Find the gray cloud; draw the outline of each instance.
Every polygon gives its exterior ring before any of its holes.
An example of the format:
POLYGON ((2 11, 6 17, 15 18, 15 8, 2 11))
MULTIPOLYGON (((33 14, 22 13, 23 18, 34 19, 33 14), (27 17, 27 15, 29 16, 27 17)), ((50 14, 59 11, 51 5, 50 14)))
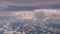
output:
POLYGON ((20 6, 9 6, 9 7, 2 10, 3 11, 26 11, 30 10, 39 9, 35 7, 24 6, 18 7, 20 6))
MULTIPOLYGON (((59 5, 60 1, 60 0, 0 0, 0 10, 8 8, 10 6, 20 6, 18 7, 25 6, 34 7, 38 6, 41 7, 42 5, 43 8, 47 7, 51 8, 50 7, 58 4, 59 5)), ((57 8, 58 8, 58 7, 57 6, 57 8)), ((60 7, 60 6, 59 6, 59 7, 60 7)))

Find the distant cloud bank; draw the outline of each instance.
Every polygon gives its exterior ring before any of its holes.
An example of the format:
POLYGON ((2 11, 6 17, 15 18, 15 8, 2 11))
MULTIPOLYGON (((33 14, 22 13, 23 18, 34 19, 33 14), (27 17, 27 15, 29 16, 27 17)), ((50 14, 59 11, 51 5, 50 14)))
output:
POLYGON ((43 8, 51 8, 56 9, 54 8, 59 9, 60 9, 60 0, 0 0, 0 10, 4 11, 2 10, 11 11, 9 10, 14 11, 12 10, 16 11, 17 10, 18 12, 18 8, 19 10, 21 9, 21 6, 23 10, 27 10, 31 9, 29 10, 33 9, 31 10, 38 8, 36 9, 43 8), (28 7, 28 9, 24 9, 23 7, 28 7), (17 8, 16 9, 14 9, 16 5, 17 8), (34 7, 35 8, 30 8, 30 7, 34 7), (9 7, 12 6, 14 7, 9 7), (20 7, 19 9, 18 7, 20 7))

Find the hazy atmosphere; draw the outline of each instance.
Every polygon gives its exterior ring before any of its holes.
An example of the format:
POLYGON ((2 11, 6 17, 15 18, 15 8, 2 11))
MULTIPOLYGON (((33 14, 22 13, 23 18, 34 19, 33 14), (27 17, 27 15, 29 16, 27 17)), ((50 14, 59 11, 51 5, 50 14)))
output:
POLYGON ((60 34, 60 0, 0 0, 0 34, 60 34))

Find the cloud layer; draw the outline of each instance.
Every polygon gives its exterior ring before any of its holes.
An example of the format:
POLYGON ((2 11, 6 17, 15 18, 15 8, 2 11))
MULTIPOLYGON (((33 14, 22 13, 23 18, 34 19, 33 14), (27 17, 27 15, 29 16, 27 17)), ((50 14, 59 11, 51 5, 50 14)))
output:
MULTIPOLYGON (((17 31, 20 32, 22 29, 20 30, 20 28, 22 28, 23 27, 24 30, 26 31, 26 29, 25 28, 27 28, 30 31, 30 30, 32 27, 33 31, 37 30, 37 29, 40 29, 42 31, 43 34, 44 32, 54 32, 54 33, 60 33, 60 27, 59 27, 60 26, 60 10, 53 10, 53 9, 39 9, 39 10, 34 10, 34 11, 15 11, 15 12, 12 12, 12 11, 11 12, 0 12, 0 28, 3 30, 0 30, 1 33, 2 33, 2 31, 4 32, 8 31, 10 33, 10 32, 15 32, 16 33, 17 31), (39 27, 35 29, 35 25, 36 27, 39 27), (31 28, 29 29, 29 28, 31 28), (55 25, 56 25, 56 26, 55 25)), ((39 32, 39 31, 38 32, 39 32)), ((41 32, 40 33, 41 33, 41 32)))
MULTIPOLYGON (((60 1, 60 0, 0 0, 0 10, 2 10, 3 8, 3 10, 7 8, 11 8, 9 7, 11 6, 15 6, 19 7, 24 6, 32 7, 41 8, 56 8, 60 7, 60 3, 59 5, 60 1)), ((9 9, 7 9, 7 10, 8 10, 9 9)))

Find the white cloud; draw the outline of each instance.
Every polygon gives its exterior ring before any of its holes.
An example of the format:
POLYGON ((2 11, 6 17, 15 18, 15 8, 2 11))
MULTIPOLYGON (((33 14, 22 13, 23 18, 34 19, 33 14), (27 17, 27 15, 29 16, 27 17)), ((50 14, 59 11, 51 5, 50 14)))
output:
MULTIPOLYGON (((40 23, 41 27, 43 27, 43 25, 45 25, 47 23, 47 24, 50 23, 49 21, 51 21, 52 20, 53 23, 60 24, 60 21, 59 21, 60 19, 59 19, 60 17, 59 16, 60 16, 60 10, 44 9, 41 10, 39 9, 39 10, 34 10, 33 12, 30 11, 30 12, 29 11, 21 11, 19 12, 19 11, 15 11, 15 12, 13 12, 11 11, 11 12, 0 12, 0 17, 1 19, 0 19, 0 26, 2 22, 2 24, 6 24, 7 23, 7 26, 6 27, 8 27, 8 25, 10 25, 11 21, 13 23, 14 22, 15 23, 16 22, 17 23, 17 22, 20 23, 20 22, 23 22, 23 20, 25 19, 26 16, 26 19, 28 19, 27 22, 29 22, 28 20, 30 19, 33 20, 32 22, 34 23, 40 23), (37 15, 39 15, 40 16, 40 14, 38 14, 38 13, 44 14, 42 15, 44 17, 44 15, 46 15, 46 18, 43 19, 42 21, 41 19, 37 18, 36 13, 37 13, 37 15), (7 19, 5 19, 5 15, 7 19), (20 17, 21 15, 22 17, 20 17), (22 18, 21 20, 20 18, 22 18), (48 11, 48 12, 45 12, 48 11), (8 18, 9 15, 9 18, 8 18), (31 18, 34 18, 34 19, 31 18), (58 15, 56 16, 56 15, 58 15), (1 16, 3 16, 1 17, 1 16), (2 20, 2 19, 4 19, 2 20), (37 19, 35 20, 35 19, 37 19), (36 21, 36 20, 38 20, 36 21), (45 23, 45 22, 47 22, 45 23), (53 11, 53 12, 52 12, 53 11), (23 16, 22 15, 23 15, 23 16), (56 21, 56 22, 55 22, 56 21)), ((54 30, 50 28, 50 29, 47 26, 48 30, 54 30)), ((25 22, 24 22, 25 23, 25 22)), ((46 28, 46 27, 45 27, 46 28)), ((52 27, 53 28, 53 27, 52 27)))
MULTIPOLYGON (((60 14, 60 10, 56 10, 48 9, 43 9, 39 10, 29 11, 19 11, 11 12, 13 11, 9 12, 0 12, 0 16, 2 16, 2 17, 6 16, 6 19, 8 16, 10 21, 10 16, 12 20, 21 19, 19 18, 24 19, 32 19, 32 20, 36 19, 37 20, 36 12, 39 17, 40 15, 39 14, 40 12, 43 17, 45 16, 45 18, 43 18, 43 21, 47 21, 46 20, 51 18, 49 17, 52 17, 58 19, 60 14), (58 15, 58 18, 57 16, 53 17, 54 15, 58 15), (48 12, 47 13, 47 11, 48 11, 48 12)), ((38 19, 39 19, 39 18, 38 17, 38 19)))

